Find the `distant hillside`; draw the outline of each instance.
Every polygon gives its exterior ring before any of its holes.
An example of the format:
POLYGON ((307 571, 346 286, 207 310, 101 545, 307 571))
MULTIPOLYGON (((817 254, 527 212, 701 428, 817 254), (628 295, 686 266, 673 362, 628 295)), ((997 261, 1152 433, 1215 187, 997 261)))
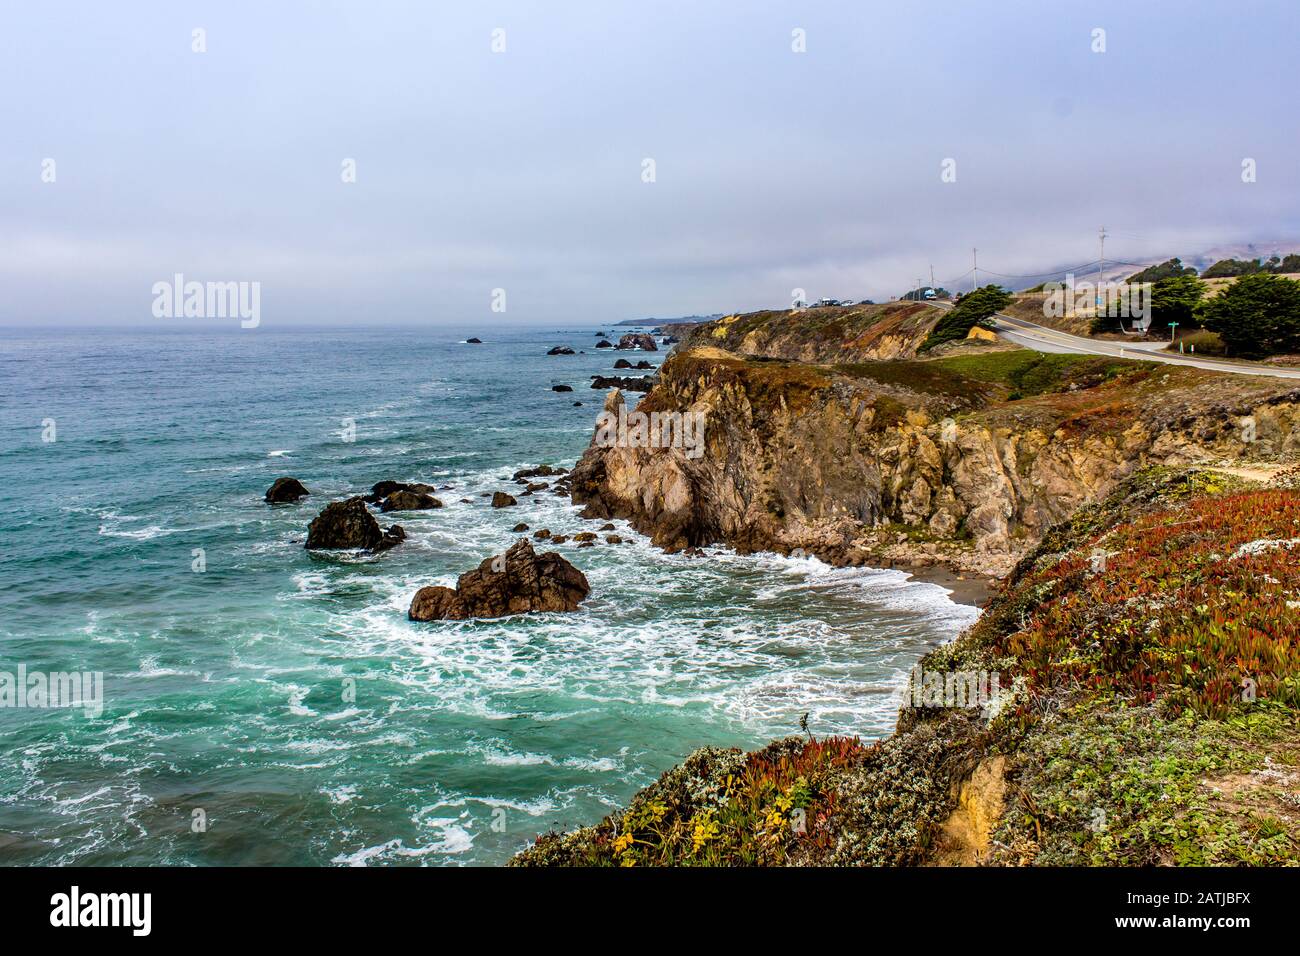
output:
POLYGON ((701 315, 670 318, 652 318, 624 320, 614 324, 618 326, 643 326, 647 327, 671 325, 696 324, 715 320, 722 317, 723 312, 710 315, 701 315))

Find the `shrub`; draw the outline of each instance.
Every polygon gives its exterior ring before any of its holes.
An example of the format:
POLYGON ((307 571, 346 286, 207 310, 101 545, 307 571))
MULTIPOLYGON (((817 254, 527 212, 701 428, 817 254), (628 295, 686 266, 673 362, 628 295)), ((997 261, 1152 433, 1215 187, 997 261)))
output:
POLYGON ((1258 260, 1247 260, 1225 259, 1215 263, 1202 272, 1201 277, 1205 279, 1239 277, 1264 271, 1266 267, 1258 260))
POLYGON ((1171 343, 1166 349, 1172 351, 1178 351, 1180 343, 1185 350, 1207 355, 1225 355, 1225 346, 1223 340, 1217 333, 1206 330, 1199 330, 1181 337, 1177 343, 1171 343))
POLYGON ((1197 315, 1204 327, 1220 335, 1229 354, 1250 357, 1257 357, 1300 351, 1300 282, 1266 273, 1255 273, 1239 279, 1217 296, 1201 303, 1197 309, 1197 315))
POLYGON ((1192 267, 1184 267, 1179 258, 1175 257, 1163 263, 1151 266, 1129 277, 1126 281, 1129 283, 1158 282, 1164 279, 1182 276, 1196 276, 1196 270, 1192 267))

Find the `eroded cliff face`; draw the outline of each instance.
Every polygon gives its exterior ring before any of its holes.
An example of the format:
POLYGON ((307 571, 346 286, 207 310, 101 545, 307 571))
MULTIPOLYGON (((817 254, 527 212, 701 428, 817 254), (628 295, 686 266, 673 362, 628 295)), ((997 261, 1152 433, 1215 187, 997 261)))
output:
MULTIPOLYGON (((1101 381, 1076 376, 1073 365, 1039 394, 1023 399, 1002 385, 929 363, 836 366, 748 359, 704 345, 698 333, 687 350, 676 354, 662 367, 658 384, 638 405, 641 411, 702 413, 704 452, 692 459, 684 448, 592 446, 572 473, 573 496, 589 517, 623 517, 670 551, 719 542, 744 550, 804 551, 835 563, 945 563, 960 569, 1002 574, 1050 525, 1103 495, 1125 476, 1146 465, 1272 461, 1300 454, 1300 394, 1291 383, 1132 363, 1101 381)), ((612 392, 605 410, 615 410, 624 397, 612 392)))

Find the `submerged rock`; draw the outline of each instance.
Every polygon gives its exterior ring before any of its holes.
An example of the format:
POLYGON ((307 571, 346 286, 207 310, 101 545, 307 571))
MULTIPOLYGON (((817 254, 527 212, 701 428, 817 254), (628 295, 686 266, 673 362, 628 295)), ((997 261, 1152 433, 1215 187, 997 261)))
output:
POLYGON ((282 477, 277 479, 265 493, 265 500, 269 503, 291 503, 311 494, 300 481, 293 477, 282 477))
POLYGON ((546 355, 571 355, 575 354, 574 349, 567 346, 556 346, 547 351, 546 355))
POLYGON ((484 560, 479 567, 460 576, 455 589, 439 586, 421 588, 413 598, 408 614, 411 620, 420 621, 451 619, 489 618, 529 612, 574 611, 590 592, 588 581, 579 570, 557 553, 536 554, 528 540, 522 538, 503 555, 484 560))

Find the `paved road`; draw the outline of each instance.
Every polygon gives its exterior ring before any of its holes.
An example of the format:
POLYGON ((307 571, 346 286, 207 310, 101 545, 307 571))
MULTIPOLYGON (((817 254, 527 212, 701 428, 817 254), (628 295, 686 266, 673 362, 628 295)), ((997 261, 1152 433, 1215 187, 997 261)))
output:
MULTIPOLYGON (((999 336, 1020 346, 1044 352, 1100 355, 1189 366, 1208 370, 1238 374, 1300 379, 1300 369, 1221 361, 1183 354, 1164 352, 1160 343, 1139 342, 1127 343, 1084 338, 1049 328, 997 312, 993 318, 999 336)), ((926 303, 944 310, 954 307, 948 303, 926 303)))

